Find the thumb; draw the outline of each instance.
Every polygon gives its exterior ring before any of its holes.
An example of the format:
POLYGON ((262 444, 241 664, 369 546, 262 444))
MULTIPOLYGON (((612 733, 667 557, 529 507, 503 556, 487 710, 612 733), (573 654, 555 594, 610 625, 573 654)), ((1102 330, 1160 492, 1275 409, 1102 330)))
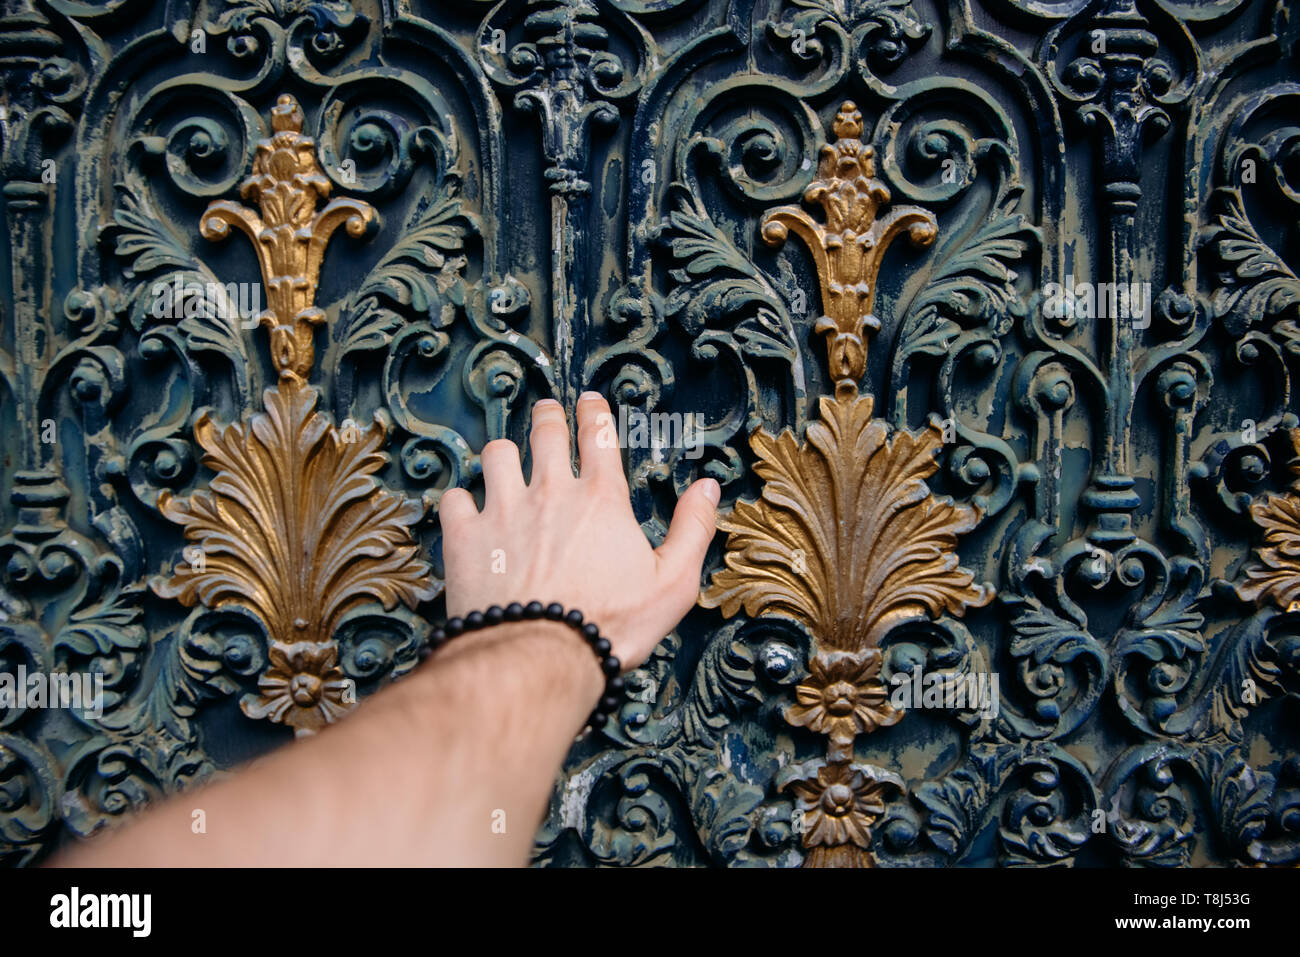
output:
POLYGON ((663 543, 656 551, 664 571, 672 579, 689 579, 697 582, 707 549, 713 538, 716 528, 716 507, 720 499, 720 485, 711 477, 694 482, 684 493, 676 505, 671 523, 663 543))

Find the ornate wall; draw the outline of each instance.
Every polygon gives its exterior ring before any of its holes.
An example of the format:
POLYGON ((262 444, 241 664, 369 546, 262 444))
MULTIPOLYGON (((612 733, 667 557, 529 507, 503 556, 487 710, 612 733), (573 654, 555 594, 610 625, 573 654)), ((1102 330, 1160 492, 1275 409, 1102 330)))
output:
POLYGON ((440 610, 438 499, 447 487, 480 483, 476 450, 492 437, 522 438, 531 401, 599 388, 624 409, 698 416, 698 444, 625 449, 634 509, 657 540, 680 490, 704 474, 723 483, 723 521, 694 612, 629 679, 630 701, 603 732, 574 746, 536 844, 538 863, 629 865, 1281 864, 1300 860, 1300 432, 1289 375, 1300 351, 1300 126, 1296 28, 1283 3, 1251 0, 278 0, 5 0, 0 42, 5 227, 0 366, 0 671, 102 675, 101 708, 0 706, 0 859, 19 865, 345 713, 412 667, 440 610), (980 702, 938 692, 989 687, 980 702))

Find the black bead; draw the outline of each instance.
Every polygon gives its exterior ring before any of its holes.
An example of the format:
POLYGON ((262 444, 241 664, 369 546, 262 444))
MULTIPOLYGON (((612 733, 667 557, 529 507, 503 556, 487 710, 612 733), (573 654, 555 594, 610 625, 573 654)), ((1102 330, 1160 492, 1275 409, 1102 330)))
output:
POLYGON ((445 623, 444 629, 448 637, 456 637, 464 632, 465 623, 460 617, 453 617, 445 623))
POLYGON ((617 675, 621 669, 621 663, 616 656, 611 656, 604 659, 601 666, 606 675, 612 677, 617 675))
POLYGON ((614 712, 619 706, 621 701, 621 697, 612 695, 607 695, 602 698, 598 707, 601 712, 608 714, 614 712))
POLYGON ((599 638, 599 628, 594 624, 588 623, 583 625, 581 631, 584 637, 590 642, 592 642, 599 638))
POLYGON ((531 601, 523 608, 523 617, 526 619, 536 619, 541 618, 544 612, 544 606, 538 601, 531 601))
POLYGON ((607 716, 599 712, 595 712, 590 716, 588 723, 589 727, 594 730, 598 730, 603 727, 607 722, 607 716))
POLYGON ((485 623, 485 619, 483 613, 478 611, 472 611, 465 617, 465 626, 467 630, 477 630, 482 628, 485 623))
POLYGON ((448 636, 444 629, 439 628, 434 630, 430 636, 429 642, 430 646, 435 649, 443 645, 447 640, 448 636))
POLYGON ((565 615, 564 607, 558 603, 551 603, 545 609, 544 613, 546 618, 553 621, 559 621, 563 619, 565 615))
POLYGON ((599 656, 603 658, 608 655, 611 649, 611 644, 608 639, 601 637, 595 640, 592 644, 593 649, 599 656))
POLYGON ((523 605, 518 602, 512 602, 504 609, 504 620, 511 622, 517 622, 523 618, 524 610, 523 605))
POLYGON ((498 605, 493 605, 488 608, 484 614, 485 621, 489 625, 496 625, 501 623, 504 618, 504 610, 498 605))
POLYGON ((564 617, 565 623, 574 628, 579 628, 583 623, 583 615, 581 611, 576 609, 570 609, 564 617))
POLYGON ((422 662, 427 660, 433 654, 433 648, 429 646, 425 646, 419 650, 419 658, 422 662))
POLYGON ((606 694, 619 694, 623 692, 625 685, 625 680, 623 676, 619 675, 615 675, 607 680, 606 689, 606 694))

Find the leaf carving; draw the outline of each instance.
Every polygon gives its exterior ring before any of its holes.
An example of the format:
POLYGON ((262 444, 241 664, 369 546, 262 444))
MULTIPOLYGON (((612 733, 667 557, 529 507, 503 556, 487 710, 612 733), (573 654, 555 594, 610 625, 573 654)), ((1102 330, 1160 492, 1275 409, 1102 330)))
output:
POLYGON ((673 206, 666 222, 658 234, 659 240, 668 246, 677 265, 669 272, 676 285, 666 300, 666 315, 675 318, 690 335, 699 336, 708 328, 720 328, 731 322, 743 353, 758 358, 778 358, 795 365, 800 361, 794 326, 780 294, 755 265, 712 220, 702 202, 679 182, 671 190, 673 206))
POLYGON ((1022 191, 1017 188, 1008 190, 999 206, 963 245, 938 267, 909 309, 897 351, 900 356, 919 354, 943 357, 961 330, 958 319, 977 320, 993 323, 992 333, 1005 334, 1012 324, 1011 304, 1015 298, 1016 264, 1023 260, 1036 231, 1023 215, 1013 212, 1022 191))
POLYGON ((74 611, 54 640, 54 648, 66 647, 75 653, 84 655, 109 654, 113 648, 134 649, 145 646, 147 639, 141 621, 141 612, 138 601, 141 590, 138 586, 113 587, 108 595, 92 603, 88 601, 74 611))
POLYGON ((970 768, 964 767, 939 780, 925 782, 916 789, 916 800, 929 812, 925 822, 925 836, 948 857, 956 857, 969 843, 980 828, 989 804, 989 788, 983 776, 970 768))
POLYGON ((1245 210, 1239 193, 1235 190, 1221 190, 1220 195, 1223 208, 1208 236, 1207 242, 1227 269, 1220 277, 1221 287, 1215 291, 1211 302, 1231 334, 1240 335, 1262 319, 1292 316, 1276 323, 1275 329, 1288 347, 1295 351, 1297 306, 1300 306, 1300 278, 1258 234, 1245 210))
POLYGON ((729 534, 726 562, 700 600, 705 607, 719 607, 728 618, 743 609, 749 615, 776 614, 802 621, 826 649, 854 651, 877 646, 886 633, 902 623, 985 605, 994 597, 991 586, 975 583, 971 572, 961 567, 955 549, 959 535, 976 526, 979 509, 932 495, 925 480, 937 470, 935 454, 942 444, 941 432, 932 426, 918 433, 891 429, 882 421, 872 419, 873 398, 865 396, 844 400, 821 399, 821 420, 810 424, 802 447, 788 429, 775 437, 760 428, 750 438, 758 459, 754 470, 766 483, 759 501, 739 504, 719 526, 729 534))
POLYGON ((387 428, 379 416, 366 431, 340 431, 315 411, 317 390, 287 382, 264 393, 266 411, 245 423, 220 428, 205 414, 195 425, 195 436, 205 450, 204 463, 218 473, 209 489, 182 501, 163 491, 158 502, 164 516, 185 527, 187 540, 201 546, 202 563, 181 563, 169 581, 154 585, 159 595, 213 608, 232 603, 250 608, 263 619, 274 642, 328 642, 343 613, 367 599, 379 600, 388 611, 401 601, 411 608, 439 593, 408 529, 422 517, 423 505, 382 488, 375 475, 388 461, 381 449, 387 428))
POLYGON ((125 274, 135 280, 130 297, 132 321, 138 330, 161 311, 175 321, 191 352, 214 351, 230 357, 238 367, 248 360, 239 325, 237 292, 233 303, 229 294, 230 287, 222 284, 202 261, 185 249, 164 224, 164 220, 144 197, 128 186, 120 186, 118 204, 107 232, 114 240, 114 253, 126 261, 125 274), (152 282, 144 278, 153 274, 152 282))
POLYGON ((429 206, 411 222, 397 243, 382 257, 352 296, 346 317, 335 332, 336 339, 344 344, 344 353, 386 347, 405 319, 390 306, 394 303, 423 315, 439 329, 452 325, 457 307, 464 307, 466 290, 463 275, 467 260, 463 253, 466 235, 471 223, 463 209, 453 176, 445 179, 429 206))

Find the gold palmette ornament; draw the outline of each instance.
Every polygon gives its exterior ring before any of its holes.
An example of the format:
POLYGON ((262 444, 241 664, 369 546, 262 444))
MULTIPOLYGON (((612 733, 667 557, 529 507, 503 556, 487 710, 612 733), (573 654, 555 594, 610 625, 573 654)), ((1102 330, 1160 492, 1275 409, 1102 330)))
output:
POLYGON ((903 233, 916 247, 932 244, 938 232, 933 214, 913 205, 888 210, 890 190, 875 174, 873 147, 862 143, 862 117, 852 102, 844 102, 833 125, 836 141, 822 146, 817 178, 805 189, 804 200, 822 206, 825 224, 793 205, 768 211, 761 226, 763 240, 777 247, 793 231, 813 252, 825 314, 814 328, 826 338, 834 395, 820 398, 820 419, 809 425, 802 444, 788 428, 775 436, 760 428, 749 437, 764 490, 756 502, 740 502, 718 526, 728 535, 725 562, 700 600, 727 616, 775 614, 800 621, 816 639, 817 651, 786 715, 789 723, 827 735, 827 759, 801 766, 784 782, 802 812, 805 866, 871 866, 871 827, 883 812, 885 787, 902 785, 891 772, 852 763, 856 736, 898 722, 904 714, 891 706, 881 677, 880 640, 897 626, 988 604, 994 591, 960 566, 956 552, 958 537, 978 524, 979 510, 933 494, 925 481, 937 470, 943 432, 933 423, 918 432, 895 429, 873 416, 874 397, 858 393, 865 372, 868 338, 881 327, 872 310, 883 252, 903 233))
POLYGON ((319 392, 307 383, 314 363, 313 333, 326 315, 314 305, 318 275, 329 236, 342 224, 353 238, 365 235, 377 216, 365 201, 338 197, 317 210, 318 201, 329 197, 330 183, 316 163, 313 140, 302 135, 303 115, 293 98, 283 94, 271 114, 273 135, 259 142, 253 173, 241 183, 241 197, 257 202, 258 210, 228 201, 213 202, 202 217, 201 234, 209 240, 225 239, 233 225, 249 236, 257 253, 270 307, 256 318, 268 331, 278 384, 263 393, 264 411, 240 423, 219 427, 205 412, 195 423, 194 433, 216 478, 187 500, 160 493, 161 514, 185 528, 185 538, 203 559, 179 564, 169 580, 154 583, 157 594, 213 609, 236 604, 262 619, 270 638, 269 666, 259 680, 260 695, 247 695, 240 704, 247 715, 287 724, 299 734, 312 733, 348 711, 357 701, 352 685, 339 668, 335 630, 345 613, 370 599, 391 611, 399 600, 411 608, 439 593, 410 530, 423 516, 423 505, 383 488, 375 474, 389 461, 383 450, 388 421, 378 412, 368 429, 341 431, 315 410, 319 392))

